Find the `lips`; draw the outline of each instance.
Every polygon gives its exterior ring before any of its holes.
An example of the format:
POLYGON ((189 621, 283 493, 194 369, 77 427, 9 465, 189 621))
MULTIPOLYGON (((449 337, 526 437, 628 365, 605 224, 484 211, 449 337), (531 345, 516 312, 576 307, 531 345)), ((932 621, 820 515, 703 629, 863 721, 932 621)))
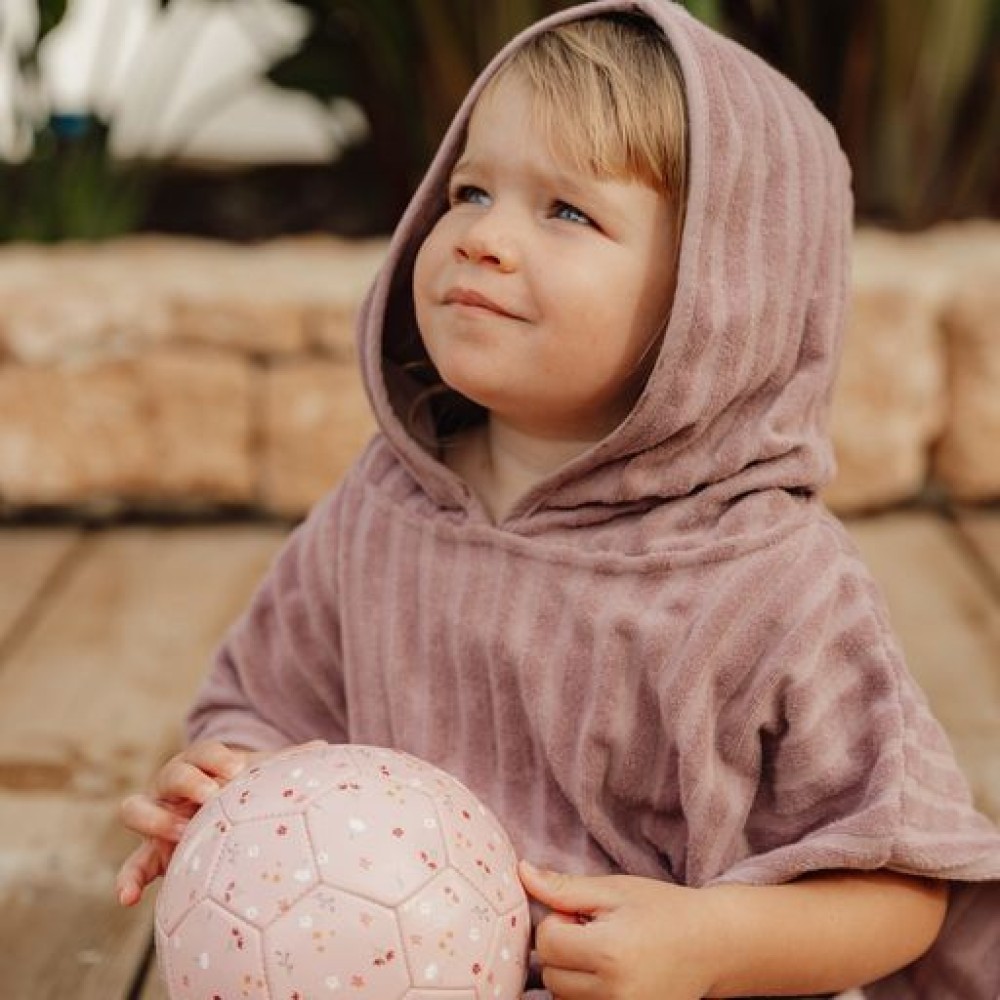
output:
POLYGON ((446 305, 460 305, 482 309, 500 316, 515 319, 521 318, 516 315, 480 292, 470 289, 456 287, 449 290, 445 295, 443 300, 446 305))

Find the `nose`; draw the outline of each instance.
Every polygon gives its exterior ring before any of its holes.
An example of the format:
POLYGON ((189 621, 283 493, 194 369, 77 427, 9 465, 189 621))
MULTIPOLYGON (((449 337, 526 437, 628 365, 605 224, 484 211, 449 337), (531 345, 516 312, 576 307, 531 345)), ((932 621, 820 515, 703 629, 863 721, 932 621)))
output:
POLYGON ((503 273, 510 273, 517 269, 517 255, 513 244, 509 236, 502 232, 495 219, 489 214, 484 214, 471 224, 460 234, 455 247, 455 254, 461 260, 489 267, 503 273))

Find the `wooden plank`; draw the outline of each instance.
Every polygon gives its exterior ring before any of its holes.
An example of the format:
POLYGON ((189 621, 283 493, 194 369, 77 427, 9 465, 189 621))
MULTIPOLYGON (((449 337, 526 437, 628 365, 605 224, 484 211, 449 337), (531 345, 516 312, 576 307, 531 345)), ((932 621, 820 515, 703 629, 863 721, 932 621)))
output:
POLYGON ((0 531, 0 646, 39 595, 58 567, 80 541, 81 531, 72 528, 62 529, 5 528, 0 531))
POLYGON ((958 511, 956 518, 959 529, 966 540, 975 550, 991 574, 996 585, 1000 587, 1000 509, 967 509, 958 511))
POLYGON ((899 634, 910 668, 926 693, 934 711, 947 730, 980 808, 996 820, 1000 820, 1000 606, 950 524, 926 512, 904 512, 847 524, 885 594, 893 623, 899 634))
POLYGON ((244 527, 218 528, 128 528, 97 535, 0 672, 0 933, 4 1000, 105 1000, 127 996, 149 942, 150 903, 136 911, 124 911, 112 896, 115 871, 134 843, 117 822, 117 803, 123 794, 140 786, 179 740, 179 721, 219 636, 240 610, 284 535, 277 528, 244 527))

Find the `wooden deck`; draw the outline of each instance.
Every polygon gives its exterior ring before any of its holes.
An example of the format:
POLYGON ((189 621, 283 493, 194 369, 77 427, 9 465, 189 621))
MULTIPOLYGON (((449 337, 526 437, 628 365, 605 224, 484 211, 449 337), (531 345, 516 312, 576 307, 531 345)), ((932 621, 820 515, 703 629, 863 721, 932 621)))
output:
MULTIPOLYGON (((179 742, 178 722, 217 639, 242 606, 282 540, 283 530, 273 526, 132 526, 105 530, 0 528, 0 996, 10 1000, 166 1000, 150 957, 151 898, 135 911, 122 910, 113 899, 112 877, 133 841, 117 824, 117 804, 125 792, 139 787, 179 742)), ((851 528, 885 591, 913 668, 954 741, 982 808, 1000 820, 1000 509, 962 513, 909 511, 853 522, 851 528)))

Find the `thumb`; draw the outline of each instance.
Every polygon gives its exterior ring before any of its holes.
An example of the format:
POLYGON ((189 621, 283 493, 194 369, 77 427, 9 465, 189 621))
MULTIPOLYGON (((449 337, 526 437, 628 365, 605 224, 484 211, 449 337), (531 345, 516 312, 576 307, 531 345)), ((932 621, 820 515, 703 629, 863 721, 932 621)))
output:
POLYGON ((566 914, 576 914, 593 915, 612 904, 612 896, 607 878, 601 877, 572 875, 541 869, 526 861, 521 861, 519 865, 519 875, 526 891, 534 898, 552 910, 566 914))

